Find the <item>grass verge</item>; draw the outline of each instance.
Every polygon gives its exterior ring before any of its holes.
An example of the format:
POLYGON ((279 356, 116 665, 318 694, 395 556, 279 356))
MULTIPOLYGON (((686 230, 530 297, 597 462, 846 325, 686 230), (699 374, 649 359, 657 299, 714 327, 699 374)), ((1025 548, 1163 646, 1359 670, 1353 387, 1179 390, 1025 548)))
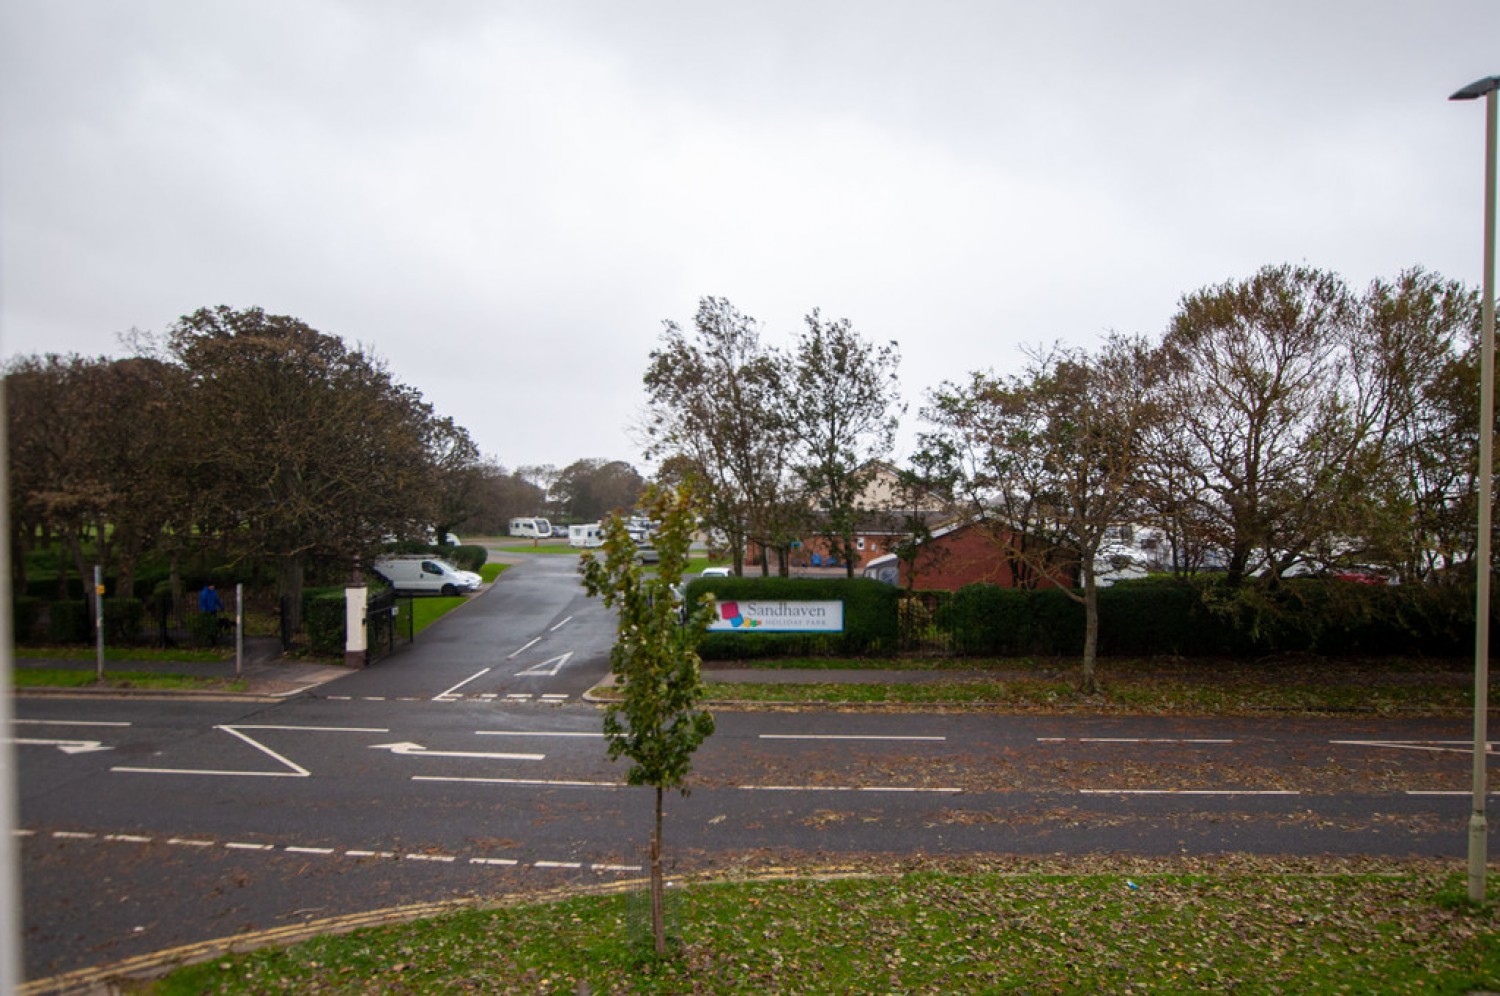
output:
MULTIPOLYGON (((1195 715, 1251 715, 1269 712, 1386 715, 1457 715, 1472 712, 1472 682, 1459 664, 1439 661, 1299 661, 1294 664, 1213 660, 1197 661, 1109 660, 1098 665, 1099 692, 1086 696, 1077 689, 1077 665, 1066 661, 937 659, 933 660, 880 659, 870 660, 793 659, 744 664, 758 671, 788 670, 787 681, 733 682, 715 680, 715 670, 705 670, 708 699, 778 705, 877 705, 923 707, 962 706, 1024 711, 1056 710, 1195 715), (794 673, 807 670, 862 670, 861 681, 798 682, 794 673), (920 672, 919 676, 893 673, 888 681, 880 680, 879 671, 920 672)), ((1500 688, 1491 685, 1490 707, 1500 709, 1500 688)))
POLYGON ((222 957, 176 971, 145 990, 156 994, 310 992, 909 993, 987 992, 1132 993, 1460 993, 1500 988, 1500 911, 1467 906, 1461 877, 1429 868, 1311 875, 1279 870, 1263 859, 1220 874, 1166 872, 1073 874, 924 871, 903 874, 704 884, 669 890, 668 920, 676 944, 666 959, 651 955, 646 904, 639 894, 576 897, 553 903, 461 912, 425 921, 312 939, 288 948, 222 957))
MULTIPOLYGON (((234 659, 234 650, 232 646, 214 649, 205 648, 195 649, 181 648, 167 649, 136 647, 105 647, 105 661, 118 660, 207 663, 234 659)), ((95 660, 97 650, 93 645, 75 645, 71 646, 18 646, 12 649, 14 656, 19 658, 42 659, 95 660)))
POLYGON ((79 688, 222 691, 243 692, 247 686, 243 680, 133 671, 112 672, 106 669, 104 680, 100 683, 94 670, 18 667, 12 671, 12 685, 18 688, 79 688))

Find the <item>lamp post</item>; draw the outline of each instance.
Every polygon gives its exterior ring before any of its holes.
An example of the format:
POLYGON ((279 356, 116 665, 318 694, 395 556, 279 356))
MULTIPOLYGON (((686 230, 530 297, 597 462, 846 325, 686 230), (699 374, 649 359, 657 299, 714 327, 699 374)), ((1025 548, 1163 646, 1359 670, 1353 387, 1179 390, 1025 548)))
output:
POLYGON ((1485 209, 1480 389, 1480 449, 1477 482, 1479 503, 1476 563, 1476 604, 1473 775, 1468 855, 1468 895, 1473 904, 1485 902, 1488 831, 1486 818, 1488 669, 1491 562, 1490 558, 1493 454, 1495 297, 1494 280, 1496 211, 1496 106, 1500 75, 1476 81, 1452 94, 1449 100, 1473 100, 1483 96, 1486 102, 1486 128, 1485 209))

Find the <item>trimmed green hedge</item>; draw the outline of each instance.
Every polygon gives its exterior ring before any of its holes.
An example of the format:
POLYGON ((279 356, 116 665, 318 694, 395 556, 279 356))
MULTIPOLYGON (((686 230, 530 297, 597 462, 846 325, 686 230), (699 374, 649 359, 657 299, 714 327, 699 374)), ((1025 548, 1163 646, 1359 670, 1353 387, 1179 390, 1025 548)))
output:
MULTIPOLYGON (((1461 655, 1472 650, 1473 586, 1375 586, 1312 578, 1284 580, 1273 588, 1253 583, 1231 588, 1219 578, 1191 580, 1151 579, 1123 582, 1099 590, 1099 653, 1114 655, 1251 656, 1279 653, 1315 653, 1327 655, 1461 655)), ((1083 650, 1084 606, 1065 592, 1047 589, 1032 591, 977 584, 965 587, 939 606, 933 621, 949 636, 956 653, 968 656, 1073 655, 1083 650)))
POLYGON ((769 633, 707 633, 698 651, 705 659, 736 659, 784 656, 850 656, 878 652, 895 652, 899 640, 898 589, 869 579, 740 578, 711 578, 690 581, 685 592, 690 603, 703 594, 710 594, 718 600, 799 601, 842 601, 844 605, 844 632, 837 634, 769 633))
POLYGON ((346 645, 345 625, 346 621, 346 593, 343 587, 331 587, 304 590, 302 616, 303 630, 308 639, 310 649, 314 654, 342 656, 346 645))

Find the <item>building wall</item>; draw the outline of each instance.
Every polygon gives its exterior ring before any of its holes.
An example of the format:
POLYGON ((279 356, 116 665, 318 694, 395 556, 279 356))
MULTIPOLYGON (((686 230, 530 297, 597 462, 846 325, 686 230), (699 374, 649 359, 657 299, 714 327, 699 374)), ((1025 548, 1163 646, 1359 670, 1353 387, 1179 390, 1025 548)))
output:
MULTIPOLYGON (((931 540, 917 556, 915 586, 906 563, 901 564, 901 584, 923 590, 956 590, 971 583, 988 583, 1006 587, 1017 587, 1017 576, 998 539, 971 524, 931 540)), ((1038 587, 1064 587, 1072 581, 1059 571, 1040 581, 1038 587)))

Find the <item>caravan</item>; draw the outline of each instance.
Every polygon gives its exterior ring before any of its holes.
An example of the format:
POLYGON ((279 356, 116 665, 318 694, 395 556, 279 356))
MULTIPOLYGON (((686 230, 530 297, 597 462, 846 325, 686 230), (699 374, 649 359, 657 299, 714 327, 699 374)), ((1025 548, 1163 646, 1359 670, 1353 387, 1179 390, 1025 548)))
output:
POLYGON ((549 538, 552 534, 552 527, 547 519, 539 517, 517 517, 509 520, 508 532, 511 537, 540 538, 549 538))
POLYGON ((578 525, 569 526, 569 545, 578 548, 596 548, 603 545, 603 530, 599 522, 578 525))

